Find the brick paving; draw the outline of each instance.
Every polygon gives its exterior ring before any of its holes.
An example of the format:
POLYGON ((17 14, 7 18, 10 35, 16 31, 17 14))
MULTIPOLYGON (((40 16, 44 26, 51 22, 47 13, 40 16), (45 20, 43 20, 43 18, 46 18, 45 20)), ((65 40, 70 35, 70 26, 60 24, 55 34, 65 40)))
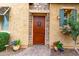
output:
POLYGON ((36 45, 32 47, 30 47, 28 48, 21 53, 15 55, 18 56, 16 55, 22 56, 20 55, 25 56, 49 56, 50 54, 50 50, 47 46, 41 45, 36 45))
POLYGON ((43 45, 35 45, 31 47, 29 47, 23 50, 19 50, 15 52, 13 51, 11 50, 13 49, 7 49, 9 50, 0 52, 0 56, 49 56, 50 54, 50 50, 47 46, 43 45))
POLYGON ((58 51, 56 52, 52 49, 51 49, 44 45, 36 45, 29 47, 25 49, 21 49, 17 51, 12 51, 12 49, 8 48, 10 49, 0 52, 0 56, 79 56, 75 51, 74 49, 65 49, 63 53, 61 53, 58 51))

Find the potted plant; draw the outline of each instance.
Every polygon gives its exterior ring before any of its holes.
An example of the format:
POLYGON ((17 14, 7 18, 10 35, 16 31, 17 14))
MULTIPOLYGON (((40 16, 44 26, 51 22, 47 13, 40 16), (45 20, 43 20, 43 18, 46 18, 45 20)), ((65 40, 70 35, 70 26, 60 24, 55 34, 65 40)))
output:
POLYGON ((65 51, 64 50, 63 45, 60 41, 57 41, 53 43, 53 45, 54 51, 58 51, 59 50, 61 52, 65 51))
POLYGON ((64 51, 63 44, 59 41, 57 41, 56 45, 59 51, 62 52, 64 51))
POLYGON ((14 51, 19 50, 21 45, 21 40, 16 40, 12 42, 12 46, 14 51))

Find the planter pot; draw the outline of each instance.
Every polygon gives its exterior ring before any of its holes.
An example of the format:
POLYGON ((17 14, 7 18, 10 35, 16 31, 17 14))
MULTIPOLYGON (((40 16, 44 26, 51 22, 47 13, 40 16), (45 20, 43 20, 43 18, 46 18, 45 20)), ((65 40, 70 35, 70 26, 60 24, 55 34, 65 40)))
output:
POLYGON ((54 51, 58 51, 58 48, 55 46, 53 47, 54 51))
POLYGON ((58 49, 55 45, 54 49, 57 51, 58 49))
POLYGON ((20 45, 16 45, 18 46, 13 46, 13 50, 15 51, 20 49, 20 45))
POLYGON ((21 45, 22 50, 23 49, 27 48, 27 45, 21 45))
POLYGON ((64 48, 59 48, 57 49, 61 52, 64 52, 64 48))

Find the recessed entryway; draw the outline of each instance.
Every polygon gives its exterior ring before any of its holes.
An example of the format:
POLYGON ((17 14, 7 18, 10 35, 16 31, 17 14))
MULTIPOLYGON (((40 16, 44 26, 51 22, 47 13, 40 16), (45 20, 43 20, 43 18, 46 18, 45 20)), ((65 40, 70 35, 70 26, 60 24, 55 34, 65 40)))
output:
POLYGON ((33 44, 36 45, 40 44, 43 45, 45 44, 45 16, 33 16, 33 44))
POLYGON ((32 12, 28 15, 30 16, 29 19, 29 46, 36 45, 48 45, 49 43, 49 13, 34 13, 36 12, 32 13, 32 12), (40 31, 40 35, 39 33, 40 31), (36 22, 37 21, 39 22, 36 22), (34 32, 35 32, 35 33, 34 34, 34 32), (38 36, 40 37, 37 37, 38 36))

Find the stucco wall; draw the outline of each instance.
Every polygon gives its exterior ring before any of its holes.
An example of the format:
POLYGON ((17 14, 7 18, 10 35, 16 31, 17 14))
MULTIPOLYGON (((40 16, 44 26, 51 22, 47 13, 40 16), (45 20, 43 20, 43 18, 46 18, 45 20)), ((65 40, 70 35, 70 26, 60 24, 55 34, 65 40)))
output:
MULTIPOLYGON (((71 37, 63 35, 60 31, 59 20, 58 21, 57 16, 59 16, 59 10, 63 7, 75 7, 76 8, 78 13, 79 13, 79 4, 50 4, 50 43, 51 47, 54 41, 58 41, 58 40, 62 41, 65 48, 69 48, 73 47, 73 41, 71 37)), ((78 40, 77 42, 79 42, 79 37, 78 40)), ((79 45, 78 44, 78 46, 79 46, 79 45)))
POLYGON ((29 27, 28 21, 29 23, 29 8, 28 4, 23 4, 25 3, 21 4, 16 3, 18 4, 10 4, 6 3, 8 4, 0 4, 1 8, 3 6, 8 6, 12 9, 10 10, 9 23, 9 30, 7 31, 9 31, 11 35, 11 39, 10 40, 12 41, 17 39, 21 39, 23 45, 28 45, 28 36, 29 32, 28 27, 29 29, 28 25, 29 27))
MULTIPOLYGON (((22 3, 24 4, 21 3, 21 4, 16 3, 18 4, 7 4, 1 3, 3 4, 0 3, 1 8, 3 6, 8 6, 12 9, 10 10, 9 23, 9 31, 11 35, 11 41, 17 39, 21 39, 23 43, 21 44, 26 45, 28 45, 29 35, 28 37, 29 33, 29 5, 27 4, 22 3)), ((49 25, 50 23, 49 37, 49 42, 50 46, 52 46, 54 41, 62 40, 61 41, 63 42, 64 46, 65 47, 69 48, 73 46, 73 42, 72 38, 68 36, 64 36, 60 31, 59 20, 58 21, 57 16, 59 16, 59 9, 61 9, 63 7, 75 7, 76 8, 78 13, 79 13, 79 4, 50 4, 50 21, 49 25)), ((78 41, 79 43, 79 39, 78 37, 78 41)))

